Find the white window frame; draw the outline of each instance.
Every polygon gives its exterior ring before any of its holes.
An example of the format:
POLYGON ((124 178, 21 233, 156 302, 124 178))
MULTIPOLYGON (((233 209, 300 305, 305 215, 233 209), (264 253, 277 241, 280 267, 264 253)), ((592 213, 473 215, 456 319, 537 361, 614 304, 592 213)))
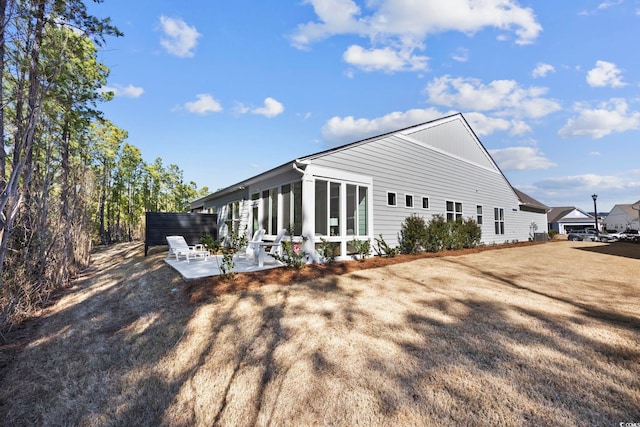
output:
POLYGON ((426 210, 430 209, 430 198, 425 196, 422 196, 421 201, 421 208, 426 210), (424 206, 425 202, 426 199, 427 204, 426 202, 427 206, 426 207, 424 206))
POLYGON ((409 193, 405 194, 405 207, 408 208, 413 208, 415 203, 415 199, 413 195, 414 194, 407 194, 409 193), (411 198, 411 205, 407 204, 408 198, 411 198))
POLYGON ((454 200, 445 200, 445 217, 447 221, 455 221, 460 218, 461 219, 463 218, 464 206, 463 202, 454 200), (453 203, 453 211, 449 211, 447 204, 449 203, 453 203), (460 207, 460 211, 459 212, 455 209, 459 203, 460 207), (451 213, 453 215, 453 219, 449 219, 449 214, 451 213))
POLYGON ((483 205, 476 205, 476 223, 479 225, 483 225, 484 223, 484 212, 483 205), (480 208, 480 212, 478 212, 478 208, 480 208))
POLYGON ((494 207, 494 233, 497 235, 505 235, 505 231, 504 208, 496 207, 494 207), (498 230, 496 230, 496 226, 498 226, 498 230))
POLYGON ((387 194, 387 206, 393 207, 397 207, 398 202, 397 197, 397 192, 392 192, 388 191, 387 194), (389 204, 389 197, 392 193, 393 195, 395 204, 389 204))

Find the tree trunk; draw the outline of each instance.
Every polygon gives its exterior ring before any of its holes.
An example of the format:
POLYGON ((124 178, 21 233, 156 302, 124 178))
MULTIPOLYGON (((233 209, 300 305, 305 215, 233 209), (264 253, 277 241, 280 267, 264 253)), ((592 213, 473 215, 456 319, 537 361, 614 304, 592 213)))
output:
POLYGON ((0 276, 2 275, 8 242, 12 232, 15 218, 23 202, 23 196, 18 190, 20 181, 23 176, 27 155, 32 152, 35 129, 40 116, 42 97, 44 93, 39 84, 39 76, 38 67, 40 52, 40 48, 43 38, 46 0, 39 0, 34 14, 35 22, 33 33, 28 35, 33 37, 33 42, 31 46, 29 68, 28 109, 28 115, 26 125, 18 123, 16 143, 13 153, 13 167, 5 191, 0 194, 0 211, 2 215, 0 219, 0 276))

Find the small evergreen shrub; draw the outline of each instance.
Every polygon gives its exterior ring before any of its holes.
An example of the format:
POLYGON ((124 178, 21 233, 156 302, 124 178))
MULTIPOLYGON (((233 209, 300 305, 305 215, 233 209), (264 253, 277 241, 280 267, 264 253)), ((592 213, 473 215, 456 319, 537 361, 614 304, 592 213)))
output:
POLYGON ((426 235, 424 247, 427 252, 438 252, 447 249, 451 246, 450 243, 451 238, 450 223, 445 220, 444 216, 435 214, 429 222, 425 232, 426 235))
POLYGON ((399 239, 400 247, 402 252, 408 254, 417 254, 425 249, 427 238, 427 226, 423 217, 413 214, 407 217, 406 217, 401 227, 399 239))
POLYGON ((560 233, 556 230, 549 230, 548 233, 548 239, 551 240, 552 240, 560 233))
POLYGON ((306 253, 303 248, 306 237, 302 237, 302 242, 293 242, 293 231, 291 225, 288 229, 289 240, 283 240, 281 244, 282 246, 282 254, 273 254, 272 257, 288 266, 286 267, 299 269, 305 266, 308 258, 306 253))
POLYGON ((369 255, 371 248, 370 239, 364 240, 356 240, 355 238, 350 242, 353 247, 357 255, 357 259, 360 261, 364 261, 365 258, 369 255))
POLYGON ((322 259, 322 262, 329 263, 334 262, 339 252, 339 246, 340 246, 339 242, 330 242, 325 239, 321 237, 321 242, 318 248, 319 255, 322 259))
POLYGON ((392 247, 388 245, 381 234, 379 234, 379 237, 375 238, 376 246, 373 247, 378 256, 385 257, 393 257, 400 253, 400 247, 392 247))

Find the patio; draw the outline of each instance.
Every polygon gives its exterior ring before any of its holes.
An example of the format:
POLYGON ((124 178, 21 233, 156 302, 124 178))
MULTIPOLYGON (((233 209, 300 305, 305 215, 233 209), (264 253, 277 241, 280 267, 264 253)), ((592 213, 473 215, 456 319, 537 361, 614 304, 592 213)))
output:
MULTIPOLYGON (((189 262, 183 259, 178 261, 174 258, 165 258, 165 262, 182 276, 186 280, 201 278, 219 275, 222 273, 219 266, 222 266, 222 255, 213 255, 206 258, 192 260, 189 262)), ((234 257, 234 266, 233 271, 237 273, 259 271, 283 266, 284 265, 270 256, 265 254, 264 259, 264 264, 261 268, 252 258, 234 257)))

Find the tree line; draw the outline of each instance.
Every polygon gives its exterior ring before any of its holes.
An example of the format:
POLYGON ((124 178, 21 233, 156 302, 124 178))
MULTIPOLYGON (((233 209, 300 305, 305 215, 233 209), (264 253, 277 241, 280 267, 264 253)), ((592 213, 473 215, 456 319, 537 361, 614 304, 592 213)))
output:
POLYGON ((96 245, 140 238, 144 211, 185 211, 190 201, 207 193, 206 187, 199 192, 194 182, 185 183, 181 169, 173 164, 165 166, 159 157, 151 164, 145 163, 138 148, 127 142, 127 132, 108 120, 100 110, 98 105, 113 98, 113 93, 103 91, 110 70, 98 60, 97 53, 108 37, 124 36, 108 17, 103 19, 90 15, 83 0, 0 0, 0 164, 0 332, 42 303, 53 290, 67 285, 78 271, 88 265, 91 250, 96 245))

